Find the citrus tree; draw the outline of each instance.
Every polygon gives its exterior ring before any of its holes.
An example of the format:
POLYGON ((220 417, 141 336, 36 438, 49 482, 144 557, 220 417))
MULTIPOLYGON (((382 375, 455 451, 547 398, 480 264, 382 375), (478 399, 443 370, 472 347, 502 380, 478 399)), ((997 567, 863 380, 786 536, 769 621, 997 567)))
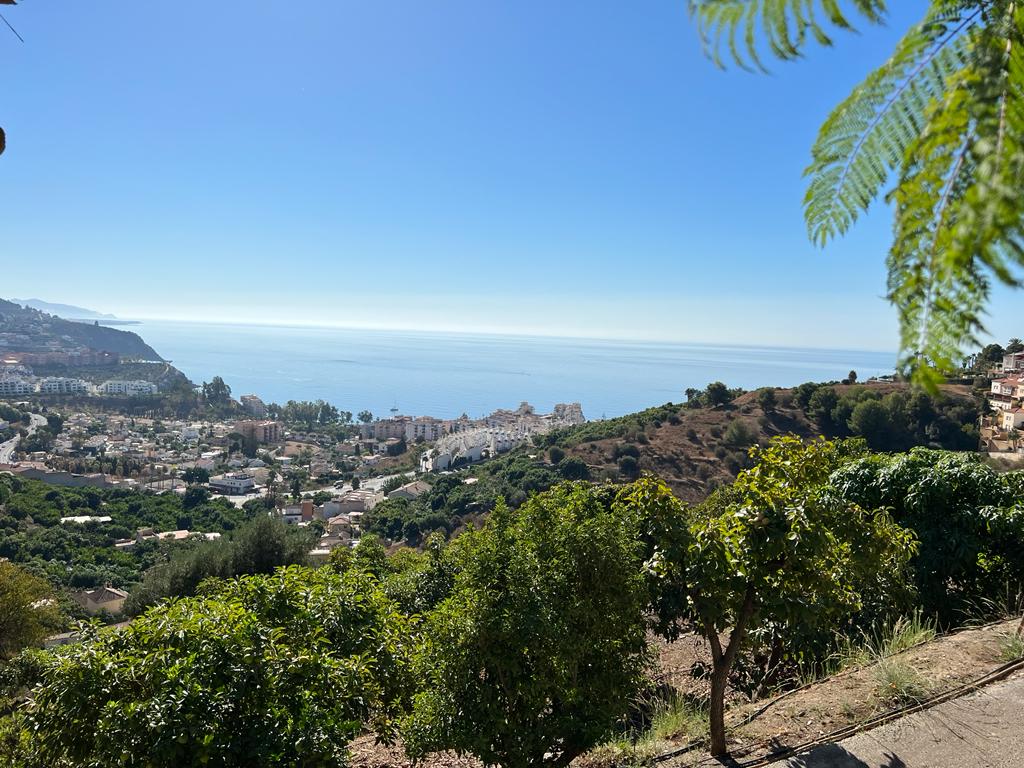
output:
POLYGON ((416 758, 440 749, 475 755, 486 764, 514 768, 565 766, 607 735, 635 698, 649 663, 644 617, 646 597, 634 515, 614 511, 615 489, 568 483, 529 500, 516 512, 500 503, 482 531, 463 534, 453 592, 425 618, 425 645, 419 666, 423 684, 403 733, 409 753, 416 758))
MULTIPOLYGON (((922 20, 908 29, 888 60, 867 76, 824 122, 811 153, 804 212, 811 239, 821 245, 846 232, 886 188, 895 211, 894 239, 888 255, 888 296, 899 311, 904 365, 922 382, 934 386, 940 372, 957 368, 964 350, 983 329, 981 319, 993 280, 1017 286, 1024 261, 1024 55, 1024 5, 1018 0, 931 0, 922 20)), ((857 18, 871 24, 884 22, 888 0, 687 0, 706 45, 718 62, 726 54, 745 67, 762 67, 765 55, 785 59, 798 58, 810 40, 831 45, 833 29, 849 29, 857 18)))
MULTIPOLYGON (((906 580, 906 565, 914 546, 913 536, 895 524, 884 511, 867 511, 830 493, 826 483, 830 472, 846 458, 847 446, 822 440, 806 445, 796 438, 776 438, 767 448, 751 450, 757 465, 741 473, 732 488, 705 506, 685 510, 661 484, 646 483, 636 487, 626 501, 648 513, 645 536, 651 547, 649 569, 652 580, 653 611, 658 630, 670 640, 691 629, 705 636, 712 654, 710 709, 711 752, 717 756, 726 755, 725 698, 730 673, 742 647, 763 637, 755 632, 770 623, 802 634, 817 627, 836 628, 863 607, 866 597, 899 592, 906 580)), ((791 641, 789 653, 800 653, 799 643, 791 641)))
POLYGON ((60 626, 61 616, 52 590, 48 582, 31 574, 12 563, 0 560, 0 662, 11 658, 23 648, 37 644, 60 626))
POLYGON ((386 739, 393 731, 394 718, 412 691, 406 663, 412 628, 381 592, 373 576, 291 567, 271 575, 246 577, 212 586, 203 596, 166 603, 148 612, 120 631, 104 631, 82 643, 44 657, 39 680, 20 716, 32 738, 27 743, 26 765, 150 766, 157 765, 245 767, 299 765, 327 768, 346 764, 346 744, 366 725, 386 739))

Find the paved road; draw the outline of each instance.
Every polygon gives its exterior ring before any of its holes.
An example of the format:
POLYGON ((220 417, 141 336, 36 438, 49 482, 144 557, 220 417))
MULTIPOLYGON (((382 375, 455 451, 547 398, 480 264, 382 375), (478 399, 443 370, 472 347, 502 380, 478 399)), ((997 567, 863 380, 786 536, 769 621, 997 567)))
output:
MULTIPOLYGON (((0 464, 6 464, 11 463, 14 453, 20 441, 20 435, 17 435, 12 439, 0 444, 0 464)), ((32 434, 40 427, 47 423, 45 417, 37 414, 30 414, 30 424, 27 428, 28 434, 32 434)))
POLYGON ((946 703, 868 732, 859 734, 837 744, 826 745, 781 764, 793 768, 1018 768, 1024 764, 1024 672, 992 685, 975 693, 946 703))

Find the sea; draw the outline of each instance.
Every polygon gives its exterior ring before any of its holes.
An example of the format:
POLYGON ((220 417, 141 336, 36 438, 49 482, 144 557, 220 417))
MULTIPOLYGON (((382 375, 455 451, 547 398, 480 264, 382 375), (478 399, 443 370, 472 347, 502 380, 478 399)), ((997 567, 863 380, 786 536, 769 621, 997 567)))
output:
POLYGON ((684 402, 687 387, 702 388, 714 380, 746 389, 842 379, 853 369, 861 379, 893 372, 894 352, 862 351, 527 336, 144 320, 130 328, 197 384, 221 375, 236 395, 255 393, 267 403, 322 399, 353 413, 365 410, 384 417, 394 413, 454 418, 464 413, 474 418, 527 401, 544 413, 560 402, 580 402, 588 419, 610 418, 668 402, 684 402))

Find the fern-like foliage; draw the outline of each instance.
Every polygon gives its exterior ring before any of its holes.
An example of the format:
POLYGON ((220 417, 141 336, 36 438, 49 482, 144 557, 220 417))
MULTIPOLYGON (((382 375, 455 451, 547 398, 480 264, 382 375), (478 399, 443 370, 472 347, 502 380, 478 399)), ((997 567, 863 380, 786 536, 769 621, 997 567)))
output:
MULTIPOLYGON (((963 348, 978 341, 992 280, 1018 286, 1024 262, 1024 0, 933 0, 924 19, 908 31, 890 58, 844 100, 822 126, 812 152, 804 211, 811 239, 821 245, 846 232, 895 177, 889 197, 895 208, 895 238, 888 257, 888 296, 900 312, 901 364, 920 383, 931 388, 962 359, 963 348)), ((828 44, 825 24, 840 28, 851 25, 840 0, 689 0, 706 45, 719 62, 725 47, 740 64, 760 66, 759 52, 766 49, 780 59, 795 58, 809 35, 828 44)), ((870 21, 879 21, 885 9, 884 0, 849 0, 848 6, 870 21)))
POLYGON ((889 296, 900 312, 902 361, 920 383, 934 387, 942 372, 954 369, 966 344, 977 344, 991 277, 1015 286, 1019 267, 1023 266, 1024 182, 1024 7, 1016 0, 996 0, 971 9, 969 17, 978 20, 961 39, 967 55, 963 65, 945 80, 945 88, 924 112, 924 124, 918 138, 907 147, 893 199, 896 204, 896 232, 889 258, 889 296))
POLYGON ((845 233, 877 196, 895 169, 901 168, 908 148, 920 135, 924 127, 925 111, 930 103, 944 94, 949 78, 965 65, 967 32, 980 16, 979 9, 962 9, 960 1, 935 4, 923 21, 905 35, 888 61, 876 70, 837 107, 821 128, 812 152, 812 161, 805 173, 811 178, 805 198, 805 215, 812 240, 823 245, 832 237, 845 233))
POLYGON ((880 23, 886 9, 886 0, 763 0, 688 0, 689 10, 696 22, 707 53, 721 66, 723 62, 723 51, 727 51, 735 62, 745 68, 756 67, 763 70, 762 52, 765 47, 775 57, 786 60, 797 58, 808 39, 812 38, 822 45, 831 45, 830 28, 852 29, 851 10, 873 23, 880 23))

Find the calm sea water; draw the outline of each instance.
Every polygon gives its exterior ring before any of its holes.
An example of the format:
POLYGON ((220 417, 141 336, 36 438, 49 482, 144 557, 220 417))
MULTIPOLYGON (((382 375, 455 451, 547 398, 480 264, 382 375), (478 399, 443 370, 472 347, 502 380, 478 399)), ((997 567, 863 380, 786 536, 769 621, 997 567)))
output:
POLYGON ((196 383, 221 375, 236 395, 256 393, 267 402, 321 398, 352 412, 366 409, 385 417, 393 406, 405 414, 456 417, 464 412, 475 417, 528 400, 544 413, 558 402, 580 401, 588 418, 613 417, 670 401, 683 402, 685 389, 720 380, 732 387, 790 386, 809 380, 842 379, 852 368, 863 378, 892 371, 895 356, 890 353, 513 336, 147 321, 131 328, 196 383))

